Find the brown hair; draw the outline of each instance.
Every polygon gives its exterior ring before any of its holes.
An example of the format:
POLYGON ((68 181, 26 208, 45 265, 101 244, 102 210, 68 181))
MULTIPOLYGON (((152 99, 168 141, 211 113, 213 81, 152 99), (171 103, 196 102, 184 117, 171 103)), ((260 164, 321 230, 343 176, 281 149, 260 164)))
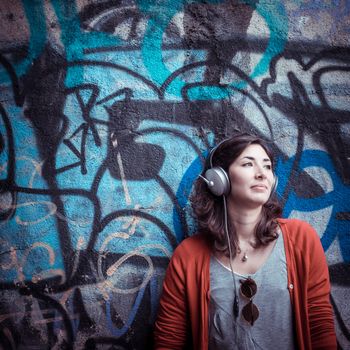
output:
MULTIPOLYGON (((195 183, 190 199, 193 212, 198 224, 198 232, 205 235, 213 243, 216 241, 218 245, 224 247, 223 251, 228 257, 229 255, 225 230, 224 213, 224 206, 222 196, 218 197, 211 193, 203 179, 198 178, 195 183)), ((274 167, 274 159, 273 154, 264 140, 256 136, 245 134, 237 134, 221 142, 212 152, 212 164, 209 164, 210 154, 203 174, 212 165, 213 167, 218 166, 222 168, 227 172, 229 167, 244 150, 247 147, 252 144, 258 144, 265 150, 271 161, 274 167)), ((276 218, 281 216, 281 208, 275 197, 273 193, 268 200, 263 206, 261 220, 256 224, 255 231, 256 242, 254 247, 265 245, 274 240, 279 236, 276 232, 277 224, 276 218)), ((228 230, 232 251, 234 255, 240 251, 235 228, 228 221, 228 230)))

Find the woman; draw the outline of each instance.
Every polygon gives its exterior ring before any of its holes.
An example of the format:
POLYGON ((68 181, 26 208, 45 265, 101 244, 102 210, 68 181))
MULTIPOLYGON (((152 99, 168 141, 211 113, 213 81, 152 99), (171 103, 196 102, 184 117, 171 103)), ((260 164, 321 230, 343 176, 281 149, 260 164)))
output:
POLYGON ((182 242, 175 251, 166 272, 157 320, 155 326, 155 349, 181 349, 185 348, 202 349, 337 349, 332 309, 329 300, 330 286, 327 263, 319 238, 313 228, 304 221, 279 218, 281 211, 274 199, 275 177, 273 173, 273 157, 265 142, 260 138, 245 134, 239 134, 222 142, 210 153, 208 169, 197 179, 191 199, 193 210, 198 222, 198 233, 182 242))

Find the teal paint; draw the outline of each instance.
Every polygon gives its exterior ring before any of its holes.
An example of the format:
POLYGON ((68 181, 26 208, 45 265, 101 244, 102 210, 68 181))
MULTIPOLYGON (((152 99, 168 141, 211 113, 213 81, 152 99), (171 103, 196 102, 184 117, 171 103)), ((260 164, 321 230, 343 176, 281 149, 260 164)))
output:
MULTIPOLYGON (((172 74, 163 63, 162 48, 163 35, 169 23, 176 13, 182 10, 184 5, 188 2, 180 1, 175 2, 173 1, 164 0, 161 5, 151 5, 147 2, 139 0, 138 5, 141 11, 150 17, 141 50, 144 61, 152 80, 160 86, 166 81, 168 77, 172 74)), ((249 78, 253 79, 262 75, 268 71, 271 60, 277 55, 283 51, 287 40, 288 28, 288 17, 285 11, 283 4, 271 2, 266 0, 257 4, 253 1, 249 0, 244 0, 244 3, 251 6, 265 19, 270 31, 270 37, 268 45, 261 59, 253 70, 249 78)), ((199 100, 222 99, 230 93, 223 94, 221 89, 217 89, 210 87, 204 87, 200 89, 196 89, 190 93, 192 100, 199 100)), ((179 98, 181 95, 181 89, 187 84, 178 77, 171 82, 167 88, 167 93, 179 98)), ((240 82, 231 84, 231 87, 238 88, 243 88, 248 84, 245 80, 240 82)), ((196 3, 192 0, 190 3, 196 3)))
MULTIPOLYGON (((61 40, 65 48, 67 61, 71 62, 84 60, 84 50, 93 48, 111 46, 118 46, 121 42, 121 40, 111 35, 104 33, 86 33, 82 32, 79 17, 76 6, 75 1, 69 1, 69 2, 57 0, 52 0, 52 4, 55 10, 55 12, 60 23, 61 31, 61 40)), ((84 70, 83 66, 75 65, 68 68, 65 84, 69 88, 84 84, 84 70)))
MULTIPOLYGON (((264 1, 259 1, 256 7, 257 12, 264 18, 270 31, 270 37, 268 45, 262 58, 254 69, 250 77, 253 79, 264 74, 264 73, 268 71, 271 60, 283 51, 288 37, 288 17, 285 11, 283 4, 277 1, 275 3, 268 0, 262 0, 264 1)), ((256 1, 245 0, 243 1, 252 6, 256 1)))
MULTIPOLYGON (((152 6, 147 2, 138 0, 138 5, 140 10, 150 17, 144 37, 144 41, 141 48, 142 57, 152 80, 159 86, 161 86, 171 74, 171 73, 163 63, 162 50, 163 33, 166 29, 169 23, 175 14, 182 9, 182 1, 163 0, 162 5, 152 6)), ((185 83, 178 78, 169 86, 168 91, 176 95, 178 95, 185 83)))
POLYGON ((194 87, 189 89, 188 92, 188 98, 191 100, 203 100, 220 99, 224 99, 229 98, 230 94, 232 94, 232 90, 230 88, 214 86, 200 86, 198 87, 194 87))
MULTIPOLYGON (((162 4, 156 5, 140 0, 138 4, 140 10, 150 17, 142 46, 142 57, 152 80, 160 87, 172 73, 163 63, 162 48, 163 35, 169 23, 176 13, 182 10, 184 5, 195 2, 191 1, 186 2, 180 1, 173 2, 168 0, 164 0, 162 4)), ((60 24, 61 32, 61 40, 65 49, 67 62, 83 61, 85 56, 84 49, 121 45, 122 41, 114 36, 103 33, 85 33, 81 31, 80 21, 75 2, 64 2, 57 0, 51 0, 52 4, 60 24)), ((254 79, 266 72, 273 57, 283 51, 287 37, 288 29, 288 20, 282 4, 272 4, 267 1, 261 2, 256 5, 251 0, 243 1, 254 8, 265 20, 270 30, 271 35, 265 52, 262 58, 254 69, 249 78, 254 79)), ((30 29, 29 53, 27 58, 15 67, 16 73, 20 76, 26 73, 33 60, 40 55, 46 43, 47 37, 44 8, 41 0, 34 3, 35 8, 33 12, 33 1, 23 0, 23 4, 30 29)), ((65 84, 68 88, 78 86, 84 82, 84 67, 77 65, 68 67, 65 84)), ((221 99, 226 97, 228 93, 223 95, 222 89, 217 90, 210 87, 198 89, 191 92, 191 99, 221 99)), ((177 97, 181 97, 181 91, 185 84, 178 76, 167 88, 167 93, 177 97)), ((247 82, 243 81, 238 83, 233 83, 232 87, 241 88, 246 86, 247 82)), ((0 76, 2 80, 9 81, 6 73, 4 71, 0 76)), ((210 1, 209 3, 219 4, 219 1, 210 1)))
MULTIPOLYGON (((61 40, 64 46, 67 62, 79 61, 84 59, 84 50, 93 48, 111 46, 115 47, 123 43, 119 38, 105 33, 93 32, 82 32, 75 1, 68 1, 52 0, 51 2, 60 25, 61 35, 61 40)), ((27 57, 19 63, 14 64, 15 73, 20 77, 26 74, 35 59, 40 56, 47 42, 46 18, 43 1, 39 0, 34 1, 28 0, 22 0, 23 6, 27 19, 30 32, 30 38, 27 57)), ((83 74, 83 67, 80 66, 68 67, 66 79, 66 86, 70 88, 84 83, 83 74)), ((4 71, 0 71, 0 83, 10 82, 8 74, 4 71)))

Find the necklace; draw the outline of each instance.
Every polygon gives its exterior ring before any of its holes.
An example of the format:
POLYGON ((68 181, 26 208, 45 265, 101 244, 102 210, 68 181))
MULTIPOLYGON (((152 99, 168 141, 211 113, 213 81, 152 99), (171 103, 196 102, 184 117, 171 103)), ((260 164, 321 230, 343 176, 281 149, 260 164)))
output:
POLYGON ((254 249, 254 245, 253 243, 249 243, 251 247, 250 248, 246 248, 243 252, 240 248, 238 251, 238 253, 242 253, 243 254, 240 260, 244 263, 245 262, 248 260, 248 254, 247 256, 248 251, 249 253, 253 251, 255 248, 254 249))

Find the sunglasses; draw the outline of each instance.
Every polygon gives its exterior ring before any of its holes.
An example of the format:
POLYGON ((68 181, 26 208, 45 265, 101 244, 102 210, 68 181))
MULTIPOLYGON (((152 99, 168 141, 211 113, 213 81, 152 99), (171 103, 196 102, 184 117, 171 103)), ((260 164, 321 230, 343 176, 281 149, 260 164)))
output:
POLYGON ((249 301, 242 309, 242 315, 245 320, 253 326, 254 322, 258 319, 259 315, 259 311, 257 307, 253 302, 252 299, 255 295, 257 292, 257 286, 254 280, 250 277, 248 277, 248 278, 244 280, 240 280, 241 285, 240 287, 240 291, 243 296, 249 299, 249 301))

